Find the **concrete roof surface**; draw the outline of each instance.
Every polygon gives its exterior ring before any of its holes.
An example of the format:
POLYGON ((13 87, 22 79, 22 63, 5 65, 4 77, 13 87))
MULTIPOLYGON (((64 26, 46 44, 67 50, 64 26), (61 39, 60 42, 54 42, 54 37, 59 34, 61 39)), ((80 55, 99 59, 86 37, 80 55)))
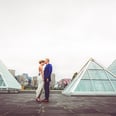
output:
POLYGON ((50 95, 50 99, 49 103, 37 103, 35 100, 35 94, 33 93, 21 93, 17 94, 0 94, 0 116, 116 116, 116 97, 111 96, 107 97, 99 97, 95 96, 87 97, 82 96, 74 97, 68 97, 58 93, 53 93, 50 95))

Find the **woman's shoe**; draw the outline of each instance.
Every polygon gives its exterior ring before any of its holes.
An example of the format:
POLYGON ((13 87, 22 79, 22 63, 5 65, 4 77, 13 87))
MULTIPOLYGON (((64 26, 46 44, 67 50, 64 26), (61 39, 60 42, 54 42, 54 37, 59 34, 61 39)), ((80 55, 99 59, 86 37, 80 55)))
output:
POLYGON ((45 99, 43 100, 41 101, 43 102, 49 102, 49 100, 45 99))
POLYGON ((36 102, 39 102, 40 104, 41 100, 37 98, 36 98, 36 102))

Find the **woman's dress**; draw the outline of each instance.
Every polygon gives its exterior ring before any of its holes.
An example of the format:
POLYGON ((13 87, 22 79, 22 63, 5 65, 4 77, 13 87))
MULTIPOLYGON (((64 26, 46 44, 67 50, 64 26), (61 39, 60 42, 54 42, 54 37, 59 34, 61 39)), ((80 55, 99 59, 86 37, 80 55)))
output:
POLYGON ((38 76, 38 86, 36 92, 36 98, 40 97, 41 96, 44 84, 43 78, 41 74, 39 75, 38 76))

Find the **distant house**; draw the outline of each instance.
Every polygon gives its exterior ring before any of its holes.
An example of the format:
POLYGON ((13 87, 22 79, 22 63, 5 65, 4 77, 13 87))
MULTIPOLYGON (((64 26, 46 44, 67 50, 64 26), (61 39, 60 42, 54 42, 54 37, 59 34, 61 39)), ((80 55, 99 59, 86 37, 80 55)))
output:
POLYGON ((64 89, 71 81, 71 79, 65 78, 63 79, 61 79, 58 83, 58 88, 60 89, 64 89))

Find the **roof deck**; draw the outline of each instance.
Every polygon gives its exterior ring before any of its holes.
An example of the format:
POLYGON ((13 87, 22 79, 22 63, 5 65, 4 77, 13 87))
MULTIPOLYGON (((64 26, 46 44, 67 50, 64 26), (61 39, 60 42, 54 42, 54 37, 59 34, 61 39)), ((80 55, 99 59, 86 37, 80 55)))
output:
POLYGON ((116 116, 116 97, 110 96, 111 97, 106 97, 100 96, 102 97, 92 96, 84 96, 72 97, 68 97, 56 92, 52 92, 50 96, 50 102, 48 103, 37 103, 35 100, 35 94, 33 93, 24 93, 12 94, 8 94, 4 93, 0 94, 0 116, 116 116))

